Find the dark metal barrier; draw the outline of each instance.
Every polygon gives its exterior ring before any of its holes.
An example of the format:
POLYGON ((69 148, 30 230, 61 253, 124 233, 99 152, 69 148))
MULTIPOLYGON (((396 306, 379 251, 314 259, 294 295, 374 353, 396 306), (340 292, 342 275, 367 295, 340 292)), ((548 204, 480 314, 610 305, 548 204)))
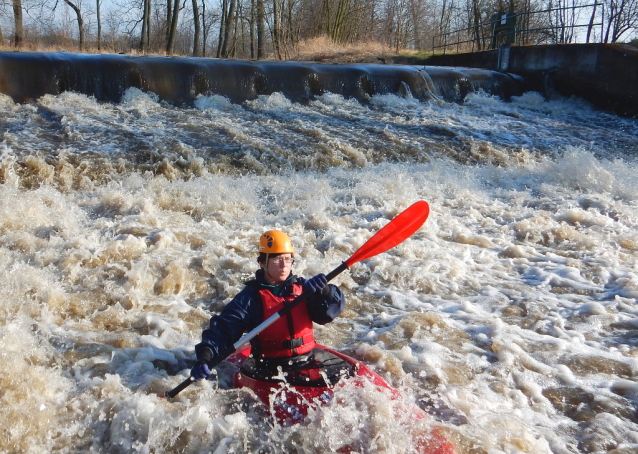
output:
POLYGON ((601 33, 600 42, 603 42, 605 9, 603 4, 593 4, 563 8, 555 8, 538 11, 530 11, 516 14, 499 12, 492 15, 489 22, 483 23, 437 35, 432 38, 432 53, 441 50, 444 55, 447 50, 454 48, 456 52, 472 52, 490 49, 496 49, 501 44, 513 44, 524 45, 541 43, 533 42, 533 38, 541 36, 554 41, 548 44, 557 44, 570 42, 567 35, 573 34, 575 29, 588 27, 586 42, 589 43, 591 38, 591 31, 596 27, 601 26, 601 33), (528 27, 530 17, 544 14, 548 14, 551 23, 551 15, 558 12, 575 14, 576 10, 590 8, 594 11, 587 24, 551 24, 546 26, 528 27), (600 11, 600 22, 595 22, 596 12, 600 11))

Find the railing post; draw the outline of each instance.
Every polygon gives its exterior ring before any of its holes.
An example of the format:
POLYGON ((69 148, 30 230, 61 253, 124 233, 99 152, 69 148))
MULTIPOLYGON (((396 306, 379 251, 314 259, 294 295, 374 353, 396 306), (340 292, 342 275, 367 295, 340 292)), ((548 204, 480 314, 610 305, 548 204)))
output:
POLYGON ((603 3, 602 8, 601 27, 601 35, 600 42, 602 43, 604 42, 603 37, 604 33, 605 15, 605 6, 603 3))

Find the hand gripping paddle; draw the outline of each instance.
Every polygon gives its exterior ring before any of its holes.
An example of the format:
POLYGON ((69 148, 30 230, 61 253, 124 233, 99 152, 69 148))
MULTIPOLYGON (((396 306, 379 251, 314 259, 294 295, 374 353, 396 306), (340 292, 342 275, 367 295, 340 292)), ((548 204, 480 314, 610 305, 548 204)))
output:
MULTIPOLYGON (((429 204, 423 200, 415 203, 397 216, 365 243, 349 258, 326 276, 327 280, 330 281, 353 264, 384 252, 396 246, 408 238, 422 226, 429 214, 429 204)), ((305 300, 305 295, 300 295, 239 340, 213 363, 209 365, 210 369, 241 348, 257 335, 290 311, 297 305, 305 300)), ((191 376, 173 389, 165 393, 166 397, 173 398, 196 380, 191 376)))

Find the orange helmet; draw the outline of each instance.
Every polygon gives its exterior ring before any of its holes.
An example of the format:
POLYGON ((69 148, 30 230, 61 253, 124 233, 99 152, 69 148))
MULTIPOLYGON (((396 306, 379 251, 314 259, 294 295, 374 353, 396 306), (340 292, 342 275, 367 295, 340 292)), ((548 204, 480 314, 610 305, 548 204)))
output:
POLYGON ((294 249, 288 235, 283 232, 276 230, 270 230, 261 235, 259 243, 259 253, 273 254, 282 253, 289 253, 294 254, 294 249))

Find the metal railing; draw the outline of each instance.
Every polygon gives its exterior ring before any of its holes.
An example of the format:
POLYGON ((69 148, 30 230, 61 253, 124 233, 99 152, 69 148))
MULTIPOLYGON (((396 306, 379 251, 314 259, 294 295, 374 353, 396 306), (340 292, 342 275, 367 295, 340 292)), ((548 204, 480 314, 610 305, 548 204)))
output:
MULTIPOLYGON (((432 38, 432 54, 438 49, 442 49, 444 55, 447 49, 456 47, 456 52, 465 51, 472 52, 497 48, 494 43, 502 38, 507 38, 509 34, 514 34, 514 43, 519 45, 532 44, 529 39, 533 36, 544 36, 547 40, 554 38, 552 44, 564 42, 572 42, 564 40, 566 31, 573 35, 575 29, 588 27, 586 42, 590 42, 590 31, 600 26, 601 33, 600 42, 603 42, 604 30, 604 17, 605 13, 603 4, 597 3, 593 4, 560 8, 555 8, 539 11, 531 11, 515 14, 507 14, 507 18, 514 18, 516 23, 514 29, 505 33, 494 33, 495 25, 495 20, 464 28, 437 35, 432 38), (570 11, 574 14, 576 9, 593 8, 594 13, 586 24, 554 24, 531 28, 524 28, 522 24, 529 23, 526 19, 534 15, 548 14, 550 22, 552 21, 551 14, 559 11, 564 12, 570 11), (489 29, 489 33, 481 36, 470 36, 478 31, 484 31, 489 29), (594 22, 595 18, 599 15, 600 10, 600 22, 594 22), (456 40, 452 39, 453 35, 456 35, 456 40), (487 42, 491 42, 489 46, 485 46, 487 42), (555 37, 561 36, 562 40, 555 37)), ((542 44, 537 42, 533 44, 542 44)))

